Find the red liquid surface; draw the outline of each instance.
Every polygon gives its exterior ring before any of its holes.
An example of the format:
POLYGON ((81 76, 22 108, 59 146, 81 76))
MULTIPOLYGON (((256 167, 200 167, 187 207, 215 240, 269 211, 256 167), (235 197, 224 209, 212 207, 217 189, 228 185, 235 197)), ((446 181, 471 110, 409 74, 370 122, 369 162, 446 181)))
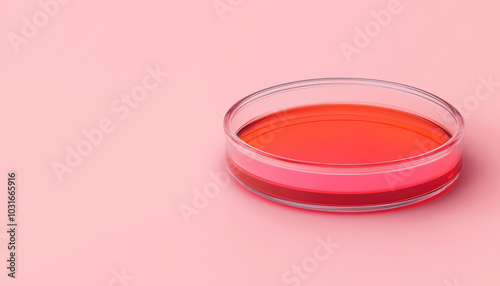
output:
MULTIPOLYGON (((447 142, 451 137, 449 131, 434 122, 407 112, 388 108, 365 105, 343 104, 327 104, 288 109, 259 118, 247 124, 238 132, 238 136, 245 142, 265 152, 287 158, 307 162, 338 164, 366 164, 387 162, 412 157, 432 150, 447 142)), ((328 193, 305 189, 300 189, 278 184, 250 173, 236 164, 228 157, 228 165, 232 173, 243 183, 264 195, 287 201, 312 205, 353 206, 377 205, 401 202, 431 193, 445 185, 460 172, 461 160, 451 169, 420 185, 372 193, 348 193, 334 192, 328 193)))
POLYGON ((310 162, 341 164, 358 164, 386 162, 410 157, 430 151, 447 142, 451 136, 447 130, 436 124, 421 117, 405 112, 393 109, 366 105, 332 104, 309 106, 291 109, 269 115, 254 121, 247 125, 238 132, 238 136, 248 144, 268 153, 292 159, 310 162))

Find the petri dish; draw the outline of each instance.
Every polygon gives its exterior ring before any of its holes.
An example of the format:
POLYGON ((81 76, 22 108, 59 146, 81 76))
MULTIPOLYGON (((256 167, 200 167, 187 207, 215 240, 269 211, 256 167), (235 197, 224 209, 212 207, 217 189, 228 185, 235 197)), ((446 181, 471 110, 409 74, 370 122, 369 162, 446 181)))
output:
POLYGON ((405 206, 427 200, 452 188, 459 176, 462 164, 462 139, 464 131, 464 121, 457 109, 443 99, 421 89, 398 83, 373 79, 353 78, 324 78, 298 81, 274 86, 254 93, 240 100, 231 107, 224 117, 224 125, 226 149, 226 165, 231 175, 245 188, 267 199, 290 206, 320 211, 357 212, 383 210, 405 206))

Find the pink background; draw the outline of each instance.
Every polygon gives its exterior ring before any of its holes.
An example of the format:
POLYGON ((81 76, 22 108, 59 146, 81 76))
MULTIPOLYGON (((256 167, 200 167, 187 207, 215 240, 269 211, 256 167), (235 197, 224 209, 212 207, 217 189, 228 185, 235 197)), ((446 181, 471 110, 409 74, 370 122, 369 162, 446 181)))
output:
POLYGON ((499 1, 400 1, 398 6, 390 1, 284 1, 244 0, 160 1, 72 0, 65 4, 49 1, 49 17, 37 1, 0 1, 0 6, 0 46, 1 130, 0 165, 4 181, 0 198, 0 280, 2 285, 342 285, 442 285, 446 286, 499 285, 500 241, 500 130, 499 125, 500 85, 485 87, 480 77, 500 82, 499 1), (455 190, 440 199, 420 206, 397 211, 363 214, 333 214, 300 210, 271 203, 248 192, 234 182, 218 184, 210 174, 224 172, 222 117, 231 104, 250 93, 280 83, 309 78, 338 76, 367 77, 406 83, 434 93, 462 108, 466 117, 465 158, 461 181, 455 190), (7 172, 13 170, 18 173, 18 250, 17 279, 6 277, 7 172), (53 169, 54 162, 65 163, 67 145, 74 148, 86 140, 81 130, 98 129, 100 120, 108 120, 114 128, 83 160, 59 180, 53 169), (111 110, 123 93, 140 90, 148 66, 170 73, 127 115, 111 110), (356 28, 363 29, 372 27, 366 46, 347 58, 340 49, 341 42, 355 46, 356 28), (340 244, 323 261, 313 258, 322 238, 340 244), (370 12, 386 10, 389 4, 400 8, 381 28, 370 12), (307 278, 297 278, 290 284, 282 278, 297 265, 305 263, 308 269, 307 278), (195 190, 211 189, 220 192, 202 204, 194 205, 195 190), (197 212, 185 220, 179 208, 188 206, 197 212), (34 25, 33 15, 39 27, 36 32, 25 27, 24 17, 34 25), (482 84, 481 92, 489 92, 488 98, 476 96, 475 89, 482 84))

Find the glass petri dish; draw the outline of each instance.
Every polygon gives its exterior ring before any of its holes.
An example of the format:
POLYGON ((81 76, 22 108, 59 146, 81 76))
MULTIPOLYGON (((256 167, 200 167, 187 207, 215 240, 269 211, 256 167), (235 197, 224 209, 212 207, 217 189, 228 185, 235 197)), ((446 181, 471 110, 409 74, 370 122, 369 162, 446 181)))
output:
POLYGON ((231 107, 223 119, 226 142, 226 164, 229 171, 236 180, 247 189, 267 199, 290 206, 321 211, 354 212, 383 210, 400 207, 424 201, 450 189, 459 176, 462 164, 462 140, 464 129, 464 119, 453 106, 437 96, 417 88, 393 82, 372 79, 354 78, 324 78, 299 81, 279 85, 262 90, 243 98, 231 107))

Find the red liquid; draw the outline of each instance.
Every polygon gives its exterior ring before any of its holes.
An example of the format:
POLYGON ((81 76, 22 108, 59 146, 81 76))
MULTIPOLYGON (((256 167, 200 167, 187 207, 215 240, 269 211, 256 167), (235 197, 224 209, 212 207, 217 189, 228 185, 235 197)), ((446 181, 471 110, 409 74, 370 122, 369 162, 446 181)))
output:
MULTIPOLYGON (((365 105, 343 104, 331 104, 309 106, 290 109, 268 115, 257 119, 247 124, 238 132, 238 136, 246 143, 268 153, 290 159, 318 163, 343 164, 372 164, 387 162, 412 157, 432 150, 447 142, 451 137, 450 132, 434 122, 407 112, 388 108, 365 105)), ((459 173, 461 166, 461 159, 450 169, 434 176, 426 182, 416 185, 374 192, 328 192, 311 190, 306 188, 296 188, 274 182, 257 176, 239 166, 228 157, 228 165, 232 173, 242 182, 263 195, 281 200, 311 205, 342 206, 364 206, 397 203, 420 197, 440 189, 459 173)))
POLYGON ((448 131, 433 122, 412 114, 392 109, 365 105, 332 104, 310 106, 291 109, 263 117, 245 126, 238 132, 238 136, 248 144, 268 153, 292 159, 311 162, 342 164, 380 163, 409 157, 424 153, 436 148, 449 140, 451 136, 448 131))

